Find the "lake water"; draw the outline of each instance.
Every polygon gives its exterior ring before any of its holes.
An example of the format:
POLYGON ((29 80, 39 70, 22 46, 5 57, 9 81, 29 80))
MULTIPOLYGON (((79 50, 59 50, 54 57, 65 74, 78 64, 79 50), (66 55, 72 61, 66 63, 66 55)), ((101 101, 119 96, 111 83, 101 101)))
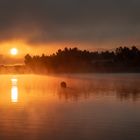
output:
POLYGON ((0 140, 139 140, 140 138, 140 74, 90 74, 80 75, 74 74, 76 75, 57 75, 53 76, 21 75, 1 75, 0 78, 1 83, 0 86, 0 140), (60 81, 67 81, 68 88, 64 89, 60 87, 60 81))

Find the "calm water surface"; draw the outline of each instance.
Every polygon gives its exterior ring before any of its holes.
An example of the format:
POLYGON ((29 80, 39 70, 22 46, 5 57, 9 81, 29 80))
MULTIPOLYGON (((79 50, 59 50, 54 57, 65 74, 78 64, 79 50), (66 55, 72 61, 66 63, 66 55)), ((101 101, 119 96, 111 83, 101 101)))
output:
POLYGON ((1 83, 0 86, 0 140, 139 140, 140 138, 140 74, 94 74, 78 75, 40 76, 34 75, 1 75, 0 78, 1 83), (64 89, 60 88, 60 82, 64 80, 68 83, 68 88, 64 89))

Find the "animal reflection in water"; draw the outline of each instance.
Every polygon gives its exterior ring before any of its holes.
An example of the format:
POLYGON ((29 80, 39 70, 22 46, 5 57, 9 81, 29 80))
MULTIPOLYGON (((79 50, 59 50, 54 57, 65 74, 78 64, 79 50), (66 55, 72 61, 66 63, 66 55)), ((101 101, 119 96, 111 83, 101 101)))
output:
POLYGON ((85 98, 85 99, 89 97, 89 92, 84 91, 78 88, 68 87, 66 81, 65 83, 64 81, 60 83, 60 88, 58 90, 58 95, 60 99, 70 100, 74 100, 77 101, 81 98, 85 98))
POLYGON ((95 82, 90 82, 84 83, 86 84, 81 83, 74 85, 69 84, 70 87, 68 87, 66 82, 61 82, 60 85, 60 89, 58 91, 58 95, 60 99, 70 100, 74 100, 76 101, 82 98, 86 99, 90 97, 92 95, 100 97, 101 96, 105 96, 110 94, 111 96, 114 92, 115 93, 114 96, 118 99, 122 101, 131 99, 132 101, 136 101, 140 99, 140 92, 139 83, 135 83, 130 84, 124 83, 119 83, 115 81, 112 85, 112 83, 107 83, 101 84, 101 81, 97 81, 95 82))
POLYGON ((17 78, 12 78, 11 80, 12 84, 11 93, 11 102, 15 103, 18 102, 18 88, 17 84, 18 80, 17 78))
POLYGON ((66 82, 62 81, 64 82, 60 82, 62 83, 60 84, 62 88, 67 88, 67 86, 66 82))

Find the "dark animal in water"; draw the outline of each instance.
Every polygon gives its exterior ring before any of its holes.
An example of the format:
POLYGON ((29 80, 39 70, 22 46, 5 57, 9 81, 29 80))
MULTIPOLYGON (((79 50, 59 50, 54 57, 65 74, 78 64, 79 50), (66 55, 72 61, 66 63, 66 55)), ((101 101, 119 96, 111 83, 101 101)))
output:
POLYGON ((60 84, 62 88, 66 88, 67 86, 66 82, 62 81, 64 82, 60 82, 62 83, 60 84))

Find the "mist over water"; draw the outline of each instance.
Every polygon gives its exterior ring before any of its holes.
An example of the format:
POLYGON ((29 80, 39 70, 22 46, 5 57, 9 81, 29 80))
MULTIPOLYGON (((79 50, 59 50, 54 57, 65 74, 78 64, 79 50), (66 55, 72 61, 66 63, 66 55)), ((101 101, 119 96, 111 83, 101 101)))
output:
POLYGON ((1 83, 0 86, 0 139, 13 140, 19 140, 19 138, 22 140, 26 139, 37 140, 47 140, 45 139, 56 140, 60 139, 69 140, 73 139, 78 140, 90 140, 94 139, 101 140, 125 140, 138 140, 140 137, 140 85, 140 74, 72 74, 66 75, 52 75, 48 76, 34 75, 1 75, 0 78, 1 83), (66 88, 61 88, 60 84, 63 80, 66 82, 68 87, 66 88))

